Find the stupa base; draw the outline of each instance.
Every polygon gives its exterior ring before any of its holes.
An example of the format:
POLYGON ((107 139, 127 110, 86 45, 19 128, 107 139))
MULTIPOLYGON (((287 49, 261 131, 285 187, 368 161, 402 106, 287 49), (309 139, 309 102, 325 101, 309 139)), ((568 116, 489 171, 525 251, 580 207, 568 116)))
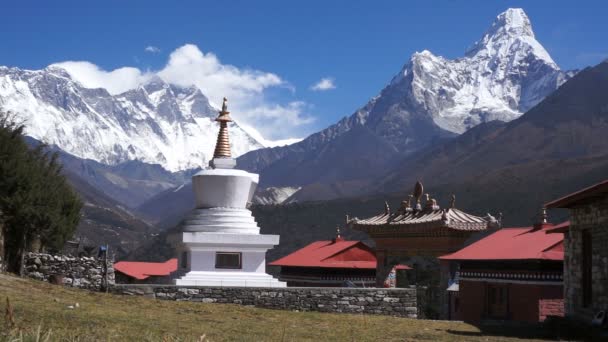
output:
POLYGON ((174 279, 177 286, 198 286, 221 287, 286 287, 286 283, 277 280, 270 275, 262 273, 242 272, 224 272, 192 271, 178 279, 174 279))

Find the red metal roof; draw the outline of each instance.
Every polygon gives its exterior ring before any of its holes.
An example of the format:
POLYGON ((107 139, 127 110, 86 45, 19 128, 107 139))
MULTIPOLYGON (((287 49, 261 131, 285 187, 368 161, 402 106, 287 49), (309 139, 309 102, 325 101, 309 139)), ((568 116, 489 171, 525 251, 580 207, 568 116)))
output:
POLYGON ((563 260, 564 256, 563 247, 564 234, 547 234, 550 230, 563 225, 556 225, 546 224, 540 229, 534 229, 533 227, 513 228, 504 228, 454 253, 442 256, 440 259, 445 260, 563 260))
POLYGON ((550 208, 567 208, 578 203, 578 202, 589 199, 595 197, 608 195, 608 180, 604 180, 604 181, 557 199, 545 204, 545 207, 550 208))
POLYGON ((163 263, 149 262, 141 262, 121 261, 114 264, 114 269, 124 274, 136 279, 141 280, 145 279, 151 276, 167 276, 177 270, 177 258, 173 258, 163 263))
POLYGON ((564 233, 568 231, 570 226, 570 220, 566 221, 554 226, 547 229, 547 233, 564 233))
MULTIPOLYGON (((334 268, 349 268, 372 269, 376 269, 376 257, 374 252, 371 248, 359 241, 348 241, 341 239, 337 239, 332 241, 320 241, 314 242, 292 253, 269 264, 269 265, 276 266, 309 267, 334 268)), ((407 265, 398 265, 398 269, 410 269, 407 265)))

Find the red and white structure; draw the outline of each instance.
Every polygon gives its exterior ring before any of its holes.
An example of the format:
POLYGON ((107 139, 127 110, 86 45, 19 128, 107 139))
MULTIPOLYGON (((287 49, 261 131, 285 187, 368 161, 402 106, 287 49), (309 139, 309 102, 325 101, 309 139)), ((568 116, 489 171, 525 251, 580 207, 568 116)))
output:
MULTIPOLYGON (((361 287, 376 287, 376 269, 377 265, 375 251, 361 241, 348 241, 342 238, 339 232, 334 240, 316 241, 292 253, 269 264, 270 266, 281 266, 280 280, 287 282, 288 286, 304 286, 337 287, 345 286, 349 284, 361 287)), ((406 270, 411 268, 404 265, 394 266, 393 279, 397 270, 406 270)), ((386 286, 394 287, 396 282, 389 279, 386 286)))

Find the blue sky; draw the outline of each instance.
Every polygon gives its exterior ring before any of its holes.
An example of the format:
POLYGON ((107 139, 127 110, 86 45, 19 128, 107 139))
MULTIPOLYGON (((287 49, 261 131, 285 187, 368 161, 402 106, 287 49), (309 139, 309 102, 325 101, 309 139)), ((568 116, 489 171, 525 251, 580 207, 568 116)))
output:
MULTIPOLYGON (((162 70, 168 63, 171 53, 188 43, 198 48, 205 59, 215 55, 220 69, 229 68, 235 77, 250 77, 251 87, 244 90, 259 109, 246 118, 255 126, 256 114, 264 110, 275 111, 260 119, 277 120, 279 124, 257 127, 267 138, 276 139, 303 136, 323 128, 352 113, 380 91, 407 61, 413 52, 427 49, 438 55, 453 58, 462 56, 465 49, 481 36, 498 14, 509 7, 522 7, 530 18, 537 38, 563 69, 580 68, 595 64, 608 57, 608 22, 605 18, 608 7, 604 1, 337 1, 120 1, 5 1, 0 4, 0 65, 37 69, 62 61, 87 61, 107 71, 127 66, 137 68, 142 72, 162 70), (323 78, 332 78, 335 88, 317 92, 310 88, 323 78), (280 123, 281 110, 293 111, 285 115, 290 121, 280 123), (156 47, 159 51, 145 52, 147 46, 156 47), (270 74, 280 80, 267 79, 270 74)), ((210 98, 217 103, 220 99, 210 98)))

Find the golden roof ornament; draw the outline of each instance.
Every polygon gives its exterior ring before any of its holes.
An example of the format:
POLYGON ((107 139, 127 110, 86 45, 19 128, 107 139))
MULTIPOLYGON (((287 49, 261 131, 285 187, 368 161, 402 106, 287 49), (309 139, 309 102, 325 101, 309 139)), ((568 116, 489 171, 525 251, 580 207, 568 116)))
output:
POLYGON ((389 205, 387 201, 385 201, 385 213, 386 215, 390 215, 390 209, 389 205))
POLYGON ((220 128, 213 157, 214 158, 231 158, 231 148, 229 138, 228 128, 227 123, 232 121, 232 120, 227 109, 227 98, 224 97, 223 102, 222 109, 219 113, 219 116, 214 120, 220 123, 220 128))
POLYGON ((452 209, 455 208, 455 204, 456 198, 455 194, 452 194, 451 197, 449 207, 450 208, 452 209))
POLYGON ((406 213, 407 209, 409 206, 409 202, 407 200, 403 200, 401 203, 399 211, 399 213, 403 214, 406 213))
POLYGON ((414 207, 416 211, 418 211, 422 209, 421 204, 421 198, 423 194, 423 190, 424 190, 422 183, 418 180, 415 185, 414 189, 413 196, 415 199, 415 205, 414 207))
POLYGON ((422 198, 423 192, 423 186, 419 179, 415 185, 413 194, 414 198, 416 198, 418 204, 420 201, 421 196, 422 198))

